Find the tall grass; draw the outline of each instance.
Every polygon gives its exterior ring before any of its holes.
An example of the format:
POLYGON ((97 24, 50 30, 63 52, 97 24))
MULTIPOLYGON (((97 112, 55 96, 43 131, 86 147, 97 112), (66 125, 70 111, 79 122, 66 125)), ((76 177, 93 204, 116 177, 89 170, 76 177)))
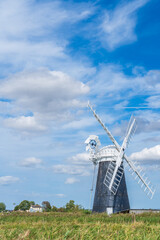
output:
POLYGON ((95 239, 93 240, 106 239, 115 239, 134 240, 149 239, 151 240, 160 239, 160 214, 150 213, 138 215, 134 218, 133 214, 121 214, 113 215, 110 217, 105 214, 90 214, 90 215, 82 213, 62 213, 58 212, 54 213, 53 212, 47 213, 24 213, 14 212, 10 214, 4 213, 0 215, 0 239, 16 239, 14 240, 21 239, 41 239, 39 240, 48 239, 58 240, 65 239, 73 239, 78 240, 84 239, 88 240, 95 239))

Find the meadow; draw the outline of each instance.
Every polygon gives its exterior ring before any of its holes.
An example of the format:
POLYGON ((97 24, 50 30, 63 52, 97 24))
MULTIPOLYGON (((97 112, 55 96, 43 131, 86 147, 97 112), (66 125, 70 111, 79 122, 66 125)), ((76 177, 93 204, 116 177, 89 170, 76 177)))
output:
POLYGON ((110 216, 105 215, 107 214, 86 214, 82 212, 73 213, 67 212, 51 212, 37 213, 15 212, 10 213, 0 213, 0 239, 13 239, 17 240, 28 239, 37 239, 44 240, 42 239, 63 240, 67 239, 82 240, 80 239, 89 240, 110 239, 139 240, 143 239, 146 240, 160 240, 160 214, 154 213, 148 213, 134 216, 133 214, 117 214, 110 216))

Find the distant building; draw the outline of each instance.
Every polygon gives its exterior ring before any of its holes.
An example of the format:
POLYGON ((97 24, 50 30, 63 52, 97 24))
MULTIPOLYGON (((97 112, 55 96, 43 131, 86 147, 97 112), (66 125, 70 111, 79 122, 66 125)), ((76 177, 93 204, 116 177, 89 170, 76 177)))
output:
POLYGON ((41 206, 37 204, 38 205, 31 205, 30 210, 29 208, 29 212, 42 212, 42 207, 41 206))
POLYGON ((144 213, 151 213, 149 212, 154 213, 160 213, 160 209, 130 209, 129 213, 141 214, 144 213))

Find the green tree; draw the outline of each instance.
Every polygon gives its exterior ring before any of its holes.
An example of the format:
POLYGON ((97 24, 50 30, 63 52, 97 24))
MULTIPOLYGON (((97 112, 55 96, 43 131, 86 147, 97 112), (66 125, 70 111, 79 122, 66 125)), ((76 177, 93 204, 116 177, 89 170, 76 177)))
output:
POLYGON ((0 212, 4 211, 6 209, 6 205, 2 202, 0 202, 0 212))
POLYGON ((79 211, 84 209, 83 208, 82 205, 75 205, 75 211, 79 211))
POLYGON ((80 205, 76 205, 74 200, 71 200, 66 204, 65 209, 66 207, 66 211, 76 211, 74 212, 82 210, 84 208, 80 205))
POLYGON ((59 209, 55 206, 52 206, 52 209, 50 209, 54 212, 57 212, 58 210, 59 209))
POLYGON ((35 202, 33 201, 23 200, 19 205, 15 206, 14 210, 16 211, 19 210, 23 210, 24 211, 29 210, 29 209, 31 205, 35 205, 35 202))
POLYGON ((49 202, 47 201, 43 201, 42 203, 42 207, 44 211, 48 211, 47 212, 51 210, 51 206, 49 202))
POLYGON ((71 211, 75 210, 75 205, 74 200, 70 200, 66 205, 66 209, 67 211, 71 211))
POLYGON ((30 202, 27 200, 23 200, 19 205, 19 209, 24 211, 29 210, 30 206, 30 202))
POLYGON ((19 209, 19 205, 16 205, 14 209, 14 211, 18 211, 19 209))
POLYGON ((28 202, 30 203, 30 207, 32 205, 35 205, 35 202, 33 201, 28 202))

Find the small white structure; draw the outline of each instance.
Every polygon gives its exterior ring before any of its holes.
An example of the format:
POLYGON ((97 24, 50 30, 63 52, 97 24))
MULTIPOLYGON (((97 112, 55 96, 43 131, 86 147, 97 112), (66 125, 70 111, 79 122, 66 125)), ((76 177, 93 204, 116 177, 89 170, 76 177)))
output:
POLYGON ((42 210, 43 210, 41 206, 37 204, 38 205, 31 205, 30 210, 29 208, 29 212, 42 212, 42 210))

